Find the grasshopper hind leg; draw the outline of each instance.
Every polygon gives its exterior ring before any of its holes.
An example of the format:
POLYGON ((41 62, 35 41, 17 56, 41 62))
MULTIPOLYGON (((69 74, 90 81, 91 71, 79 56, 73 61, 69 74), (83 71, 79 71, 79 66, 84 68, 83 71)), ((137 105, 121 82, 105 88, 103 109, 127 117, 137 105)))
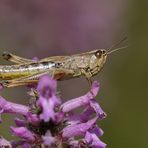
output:
POLYGON ((37 83, 37 80, 27 80, 13 81, 14 82, 7 80, 0 82, 2 86, 2 87, 7 88, 19 86, 28 85, 32 85, 37 83))
POLYGON ((5 52, 2 53, 2 58, 8 61, 14 62, 14 63, 18 64, 22 64, 34 62, 32 60, 21 57, 13 54, 5 51, 5 52))
POLYGON ((37 84, 38 81, 40 77, 47 74, 52 75, 47 72, 39 72, 41 73, 33 74, 28 76, 15 79, 9 80, 2 80, 0 83, 4 88, 14 87, 18 86, 27 85, 32 85, 37 84))

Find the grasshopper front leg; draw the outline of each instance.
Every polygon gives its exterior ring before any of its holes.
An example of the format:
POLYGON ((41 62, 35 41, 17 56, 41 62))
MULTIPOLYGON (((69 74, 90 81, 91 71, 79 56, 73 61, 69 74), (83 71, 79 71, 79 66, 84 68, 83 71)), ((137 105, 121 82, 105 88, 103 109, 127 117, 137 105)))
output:
POLYGON ((85 69, 81 69, 82 76, 83 75, 84 75, 88 82, 90 89, 92 85, 92 79, 91 81, 92 74, 91 73, 86 71, 85 69))

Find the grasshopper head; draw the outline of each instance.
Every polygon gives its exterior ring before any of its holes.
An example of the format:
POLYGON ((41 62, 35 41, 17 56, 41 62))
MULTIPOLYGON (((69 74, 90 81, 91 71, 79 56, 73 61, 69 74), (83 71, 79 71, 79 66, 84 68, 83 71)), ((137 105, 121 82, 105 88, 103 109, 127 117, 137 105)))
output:
POLYGON ((126 37, 124 38, 118 42, 118 43, 114 45, 110 48, 106 50, 104 49, 97 49, 92 52, 93 55, 92 56, 90 62, 90 67, 92 74, 93 75, 97 74, 103 67, 106 61, 107 55, 109 55, 117 51, 128 47, 129 46, 126 46, 118 48, 113 49, 113 47, 117 46, 118 45, 123 41, 127 38, 126 37))
POLYGON ((105 63, 106 62, 107 52, 105 49, 97 49, 93 51, 92 54, 91 58, 90 59, 90 70, 92 75, 95 75, 101 70, 105 63))
POLYGON ((96 58, 97 66, 101 68, 103 67, 106 61, 107 53, 108 52, 104 49, 99 49, 97 50, 96 50, 95 54, 96 58))
POLYGON ((109 55, 117 51, 128 47, 126 46, 123 47, 117 48, 112 50, 112 48, 111 48, 107 50, 103 49, 99 49, 95 50, 94 54, 96 59, 94 62, 97 63, 93 65, 97 66, 98 70, 98 73, 104 65, 106 61, 107 55, 109 55))

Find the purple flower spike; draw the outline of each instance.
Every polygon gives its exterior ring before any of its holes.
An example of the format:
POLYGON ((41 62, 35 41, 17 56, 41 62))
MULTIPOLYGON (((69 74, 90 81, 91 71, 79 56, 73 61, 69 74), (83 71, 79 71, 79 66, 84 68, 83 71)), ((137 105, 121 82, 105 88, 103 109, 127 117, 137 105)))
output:
POLYGON ((8 145, 13 148, 20 147, 24 148, 39 147, 43 146, 44 147, 49 147, 53 148, 58 147, 83 148, 81 147, 105 148, 106 144, 105 144, 99 139, 103 134, 102 129, 97 125, 97 121, 105 118, 106 116, 105 112, 102 109, 99 104, 95 99, 100 87, 98 82, 95 81, 92 86, 90 91, 84 95, 80 97, 75 98, 62 103, 61 99, 56 95, 57 87, 57 82, 47 75, 41 77, 37 86, 32 87, 30 93, 31 99, 29 105, 27 106, 10 102, 6 100, 2 97, 0 97, 0 115, 4 113, 16 114, 22 116, 22 118, 15 118, 15 122, 17 127, 10 127, 13 134, 21 139, 18 141, 12 141, 11 143, 1 137, 0 141, 0 145, 8 145))

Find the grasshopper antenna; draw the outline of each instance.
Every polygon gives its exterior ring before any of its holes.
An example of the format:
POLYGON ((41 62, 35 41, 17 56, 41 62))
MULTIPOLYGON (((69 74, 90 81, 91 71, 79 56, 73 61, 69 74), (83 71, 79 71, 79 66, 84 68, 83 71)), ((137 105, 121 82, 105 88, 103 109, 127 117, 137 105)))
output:
POLYGON ((124 38, 121 39, 120 41, 117 42, 117 43, 112 46, 108 49, 106 54, 110 54, 118 50, 123 49, 123 48, 127 48, 128 46, 124 46, 124 47, 116 48, 116 49, 113 49, 114 48, 123 42, 123 41, 127 40, 127 36, 124 37, 124 38), (112 49, 113 49, 113 50, 112 49))
POLYGON ((123 49, 128 47, 129 46, 126 46, 118 48, 108 51, 107 50, 107 55, 108 55, 119 50, 123 49))

